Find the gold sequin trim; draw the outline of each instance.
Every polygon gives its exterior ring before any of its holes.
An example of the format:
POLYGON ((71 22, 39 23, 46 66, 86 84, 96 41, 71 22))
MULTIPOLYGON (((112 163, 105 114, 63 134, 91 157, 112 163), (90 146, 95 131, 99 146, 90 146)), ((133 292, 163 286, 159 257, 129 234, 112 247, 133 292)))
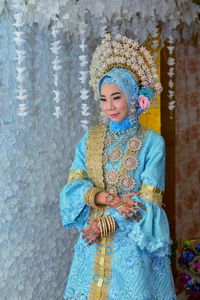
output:
POLYGON ((145 200, 149 202, 153 202, 160 207, 162 206, 163 191, 153 186, 148 185, 144 183, 142 183, 141 188, 139 194, 140 197, 145 199, 145 200))
POLYGON ((101 239, 97 247, 96 255, 94 265, 94 271, 93 275, 91 288, 90 291, 89 300, 107 300, 108 298, 108 290, 112 279, 111 266, 111 261, 113 254, 113 240, 112 236, 108 236, 101 239))
MULTIPOLYGON (((88 176, 91 180, 93 183, 95 187, 100 189, 105 190, 104 186, 103 167, 102 168, 103 163, 102 159, 103 157, 104 145, 104 141, 107 128, 106 126, 98 125, 91 127, 89 133, 86 145, 86 164, 88 176)), ((102 216, 105 210, 105 208, 101 207, 96 207, 91 209, 90 219, 97 219, 101 216, 102 216)))
POLYGON ((70 183, 74 181, 75 180, 82 179, 80 180, 85 179, 87 178, 87 174, 86 171, 78 169, 73 169, 75 170, 70 170, 67 181, 67 183, 70 183))
MULTIPOLYGON (((90 292, 88 298, 90 300, 108 300, 108 293, 111 281, 112 274, 111 273, 111 263, 113 252, 113 236, 109 236, 101 239, 98 245, 94 260, 93 276, 90 288, 90 292)), ((107 127, 103 126, 93 126, 90 130, 87 142, 86 159, 86 164, 89 177, 94 184, 96 188, 105 189, 103 173, 103 162, 102 160, 104 148, 104 141, 107 127)), ((103 215, 105 209, 97 208, 91 208, 91 212, 90 219, 96 219, 103 215)))

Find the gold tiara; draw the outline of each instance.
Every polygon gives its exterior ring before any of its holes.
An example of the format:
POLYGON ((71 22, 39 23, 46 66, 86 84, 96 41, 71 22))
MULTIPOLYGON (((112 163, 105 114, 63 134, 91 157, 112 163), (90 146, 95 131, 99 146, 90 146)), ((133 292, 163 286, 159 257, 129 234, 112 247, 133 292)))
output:
POLYGON ((96 49, 93 55, 90 70, 90 84, 94 91, 94 97, 96 101, 98 98, 98 83, 102 76, 113 68, 123 68, 127 69, 131 72, 138 82, 138 85, 144 87, 151 87, 153 91, 154 96, 158 94, 162 91, 162 87, 159 81, 157 72, 152 55, 144 46, 140 46, 138 42, 126 37, 127 36, 116 35, 113 41, 110 34, 106 34, 105 38, 101 42, 101 43, 96 49))

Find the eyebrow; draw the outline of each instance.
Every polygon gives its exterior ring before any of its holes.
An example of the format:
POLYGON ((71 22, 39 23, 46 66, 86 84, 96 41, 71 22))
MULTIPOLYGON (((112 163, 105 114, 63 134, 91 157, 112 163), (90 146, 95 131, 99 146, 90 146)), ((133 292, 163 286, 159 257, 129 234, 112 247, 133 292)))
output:
MULTIPOLYGON (((114 92, 116 93, 112 93, 111 96, 117 95, 118 94, 122 94, 119 92, 114 92)), ((105 97, 107 96, 101 95, 101 97, 105 97)))

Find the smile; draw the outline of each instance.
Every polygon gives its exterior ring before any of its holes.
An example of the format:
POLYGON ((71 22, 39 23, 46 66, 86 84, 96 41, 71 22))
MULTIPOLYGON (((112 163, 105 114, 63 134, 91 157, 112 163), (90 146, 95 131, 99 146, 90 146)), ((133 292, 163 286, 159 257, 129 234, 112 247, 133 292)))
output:
POLYGON ((110 114, 109 116, 112 118, 114 118, 118 116, 120 114, 118 113, 114 114, 110 114))

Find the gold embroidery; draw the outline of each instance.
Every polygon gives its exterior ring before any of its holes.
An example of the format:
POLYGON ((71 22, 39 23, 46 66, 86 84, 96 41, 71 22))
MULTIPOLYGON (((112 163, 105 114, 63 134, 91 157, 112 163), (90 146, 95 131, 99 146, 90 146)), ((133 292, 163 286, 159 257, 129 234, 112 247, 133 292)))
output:
POLYGON ((89 300, 107 300, 108 298, 108 289, 111 282, 112 277, 111 270, 111 261, 113 253, 113 240, 112 236, 108 236, 101 239, 99 244, 97 246, 97 250, 94 265, 93 281, 91 287, 90 293, 89 300))
POLYGON ((70 170, 69 173, 67 181, 67 183, 70 183, 75 180, 79 179, 83 179, 87 178, 87 174, 86 171, 78 169, 73 169, 75 170, 70 170))
POLYGON ((107 160, 109 160, 114 163, 118 161, 122 158, 123 154, 123 153, 122 149, 118 148, 114 148, 114 150, 113 148, 107 156, 108 157, 107 160))
POLYGON ((130 190, 128 189, 133 190, 136 184, 134 179, 130 176, 124 176, 126 177, 121 177, 121 185, 124 189, 128 190, 130 190))
MULTIPOLYGON (((102 159, 104 147, 104 141, 105 135, 107 128, 108 127, 104 126, 96 125, 98 126, 93 126, 90 130, 89 135, 87 140, 86 155, 86 164, 88 175, 95 187, 103 190, 105 189, 104 185, 103 172, 102 163, 102 159)), ((91 208, 91 212, 90 217, 92 219, 96 219, 103 215, 105 208, 101 207, 94 207, 96 208, 91 208)))
POLYGON ((139 191, 139 196, 145 199, 145 200, 149 202, 153 202, 160 207, 162 206, 162 202, 163 192, 157 188, 146 184, 144 183, 142 183, 140 193, 139 191))
POLYGON ((140 126, 134 137, 130 137, 127 143, 127 150, 125 155, 122 161, 120 166, 119 171, 112 169, 110 171, 106 171, 105 166, 106 160, 104 163, 104 167, 106 176, 105 177, 106 189, 107 191, 114 188, 125 193, 129 193, 129 192, 133 191, 134 188, 136 184, 135 185, 135 180, 130 176, 130 172, 137 169, 139 163, 138 162, 138 155, 140 150, 143 145, 145 139, 146 139, 148 131, 150 130, 141 126, 140 126))
POLYGON ((119 174, 116 170, 112 169, 108 171, 106 175, 106 182, 109 182, 110 185, 115 184, 117 184, 119 182, 120 178, 119 174))
MULTIPOLYGON (((113 236, 109 236, 101 239, 99 244, 97 245, 97 249, 94 261, 93 277, 90 289, 89 300, 104 300, 108 299, 108 291, 111 281, 111 260, 113 253, 113 236)), ((105 135, 107 128, 106 126, 93 126, 90 130, 87 142, 86 160, 86 164, 89 177, 94 184, 96 188, 105 189, 103 173, 103 164, 102 160, 104 148, 104 143, 105 135)), ((91 212, 90 219, 96 219, 103 215, 105 208, 91 208, 91 212)))

